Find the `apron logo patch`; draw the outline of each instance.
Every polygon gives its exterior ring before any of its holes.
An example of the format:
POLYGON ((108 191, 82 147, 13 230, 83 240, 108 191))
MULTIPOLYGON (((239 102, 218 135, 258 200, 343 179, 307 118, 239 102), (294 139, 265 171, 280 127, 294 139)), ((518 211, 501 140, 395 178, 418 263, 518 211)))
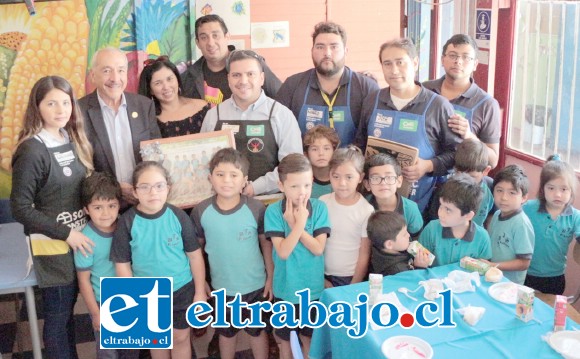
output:
POLYGON ((137 112, 133 111, 135 112, 132 112, 131 116, 133 116, 131 117, 135 119, 139 117, 137 116, 139 116, 137 112))
POLYGON ((258 153, 262 151, 264 147, 264 142, 259 138, 250 138, 247 144, 247 148, 250 152, 254 153, 258 153))
POLYGON ((306 129, 309 130, 313 128, 315 126, 314 123, 309 121, 309 122, 306 123, 306 129))
POLYGON ((70 177, 72 174, 72 170, 67 166, 68 167, 63 167, 63 173, 65 176, 70 177))
POLYGON ((345 111, 333 111, 333 121, 336 122, 344 122, 344 117, 345 119, 344 112, 345 111))
POLYGON ((250 137, 253 136, 264 136, 265 132, 265 130, 264 125, 247 125, 246 130, 246 136, 250 137))
POLYGON ((399 129, 400 131, 417 132, 418 126, 418 120, 402 119, 401 120, 399 124, 399 129))
POLYGON ((324 112, 319 110, 316 110, 312 108, 308 108, 306 114, 307 120, 311 120, 313 121, 320 120, 323 118, 324 112))
POLYGON ((375 128, 373 132, 373 136, 378 137, 380 138, 382 134, 382 132, 379 128, 375 128))
POLYGON ((393 118, 390 116, 386 116, 380 113, 378 113, 375 119, 375 121, 377 124, 381 124, 387 127, 391 125, 393 121, 393 118))

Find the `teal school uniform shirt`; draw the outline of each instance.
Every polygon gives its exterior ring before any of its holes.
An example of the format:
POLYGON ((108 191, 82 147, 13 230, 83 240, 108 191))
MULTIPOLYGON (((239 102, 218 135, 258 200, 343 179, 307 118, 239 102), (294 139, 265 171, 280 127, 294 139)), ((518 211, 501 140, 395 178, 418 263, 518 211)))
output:
POLYGON ((243 295, 257 290, 265 286, 266 276, 264 260, 261 252, 258 235, 264 233, 263 223, 265 208, 261 201, 242 195, 238 206, 226 211, 220 209, 216 201, 217 196, 212 196, 195 206, 191 215, 198 238, 204 238, 206 243, 204 249, 208 256, 212 287, 216 289, 225 288, 227 296, 233 296, 238 293, 243 295))
POLYGON ((134 277, 173 277, 173 290, 176 291, 192 280, 192 274, 186 252, 193 252, 200 248, 192 222, 184 211, 167 203, 157 214, 147 214, 140 211, 135 207, 131 208, 122 215, 118 222, 117 229, 114 234, 111 250, 111 260, 116 263, 125 263, 130 262, 134 277))
POLYGON ((332 187, 330 183, 330 181, 320 181, 315 178, 314 178, 311 195, 311 198, 317 199, 323 195, 330 193, 332 193, 332 187))
POLYGON ((100 303, 100 277, 115 277, 116 275, 114 264, 109 258, 110 254, 113 233, 106 233, 98 230, 91 221, 82 229, 82 233, 93 241, 95 245, 92 247, 93 253, 88 252, 86 257, 79 251, 74 252, 74 260, 77 271, 91 271, 90 279, 97 303, 100 303))
MULTIPOLYGON (((506 217, 502 217, 500 210, 496 211, 491 221, 488 229, 491 241, 492 257, 492 262, 502 262, 512 260, 517 258, 522 259, 531 259, 534 248, 534 230, 530 221, 522 209, 506 217)), ((504 276, 513 282, 524 285, 527 270, 522 271, 503 271, 504 276)))
POLYGON ((454 238, 451 228, 442 226, 438 219, 430 222, 423 230, 419 238, 420 243, 435 255, 435 259, 433 263, 433 267, 459 262, 461 258, 467 256, 478 259, 490 259, 492 255, 489 236, 486 230, 480 226, 472 222, 467 232, 462 239, 454 238))
POLYGON ((483 193, 483 198, 478 210, 472 221, 481 226, 483 226, 486 219, 492 209, 494 205, 494 200, 493 195, 488 185, 482 180, 481 186, 483 193))
MULTIPOLYGON (((399 213, 404 217, 407 224, 407 230, 412 236, 418 234, 423 227, 424 222, 420 211, 417 204, 413 201, 407 198, 400 196, 397 192, 397 206, 395 212, 399 213)), ((378 211, 379 207, 375 197, 372 193, 366 198, 369 203, 378 211)))
MULTIPOLYGON (((306 288, 310 289, 310 299, 318 299, 324 289, 324 257, 314 255, 299 241, 287 260, 280 259, 274 247, 273 253, 274 271, 273 286, 274 296, 292 303, 299 303, 295 292, 306 288)), ((283 216, 286 205, 286 199, 267 206, 265 217, 265 234, 267 238, 278 237, 286 238, 291 231, 283 216)), ((326 204, 316 199, 310 199, 308 205, 309 216, 304 230, 314 237, 324 233, 330 235, 330 224, 326 204)))
POLYGON ((527 201, 522 208, 529 218, 533 226, 535 234, 535 245, 531 263, 528 270, 528 274, 539 277, 553 277, 563 275, 565 271, 567 258, 567 254, 570 243, 575 239, 580 242, 580 211, 569 205, 554 221, 550 214, 541 206, 538 199, 527 201))

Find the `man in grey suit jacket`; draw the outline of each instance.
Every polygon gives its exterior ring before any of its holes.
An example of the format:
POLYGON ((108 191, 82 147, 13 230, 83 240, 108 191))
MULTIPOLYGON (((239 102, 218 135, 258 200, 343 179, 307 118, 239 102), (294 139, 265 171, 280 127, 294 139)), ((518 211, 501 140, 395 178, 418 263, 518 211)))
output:
POLYGON ((94 151, 93 161, 96 170, 110 173, 116 176, 121 185, 123 193, 123 199, 129 203, 136 203, 133 195, 132 176, 134 166, 142 160, 139 152, 140 142, 161 137, 156 121, 155 110, 153 101, 143 96, 124 92, 127 82, 128 61, 124 53, 117 48, 105 48, 97 51, 93 57, 90 74, 91 79, 97 88, 94 92, 80 99, 79 104, 84 117, 87 136, 93 147, 94 151))

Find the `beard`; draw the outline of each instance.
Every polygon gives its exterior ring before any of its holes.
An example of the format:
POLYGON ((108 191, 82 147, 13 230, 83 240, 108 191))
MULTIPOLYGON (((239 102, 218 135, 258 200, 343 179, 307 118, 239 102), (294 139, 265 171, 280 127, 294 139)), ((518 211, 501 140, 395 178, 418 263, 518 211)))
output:
POLYGON ((341 61, 338 63, 334 61, 330 60, 332 63, 332 67, 323 67, 322 64, 328 59, 324 59, 318 63, 315 63, 315 68, 317 73, 321 75, 326 77, 330 77, 337 74, 338 73, 343 69, 344 65, 344 61, 341 61))

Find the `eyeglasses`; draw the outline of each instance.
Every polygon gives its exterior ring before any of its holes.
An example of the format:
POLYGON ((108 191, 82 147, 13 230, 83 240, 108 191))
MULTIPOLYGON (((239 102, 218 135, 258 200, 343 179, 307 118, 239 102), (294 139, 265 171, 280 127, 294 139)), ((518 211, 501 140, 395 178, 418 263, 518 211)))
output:
POLYGON ((373 176, 369 177, 369 182, 373 185, 377 185, 381 184, 384 180, 385 184, 390 185, 395 184, 398 177, 399 176, 387 176, 383 177, 379 176, 373 176))
POLYGON ((146 59, 143 63, 144 67, 146 67, 155 63, 160 62, 165 62, 169 61, 169 57, 166 55, 162 55, 155 59, 150 59, 152 58, 146 59))
POLYGON ((469 56, 464 54, 465 55, 459 55, 452 53, 450 54, 446 54, 444 55, 453 61, 456 61, 461 58, 463 62, 468 63, 469 63, 474 60, 474 57, 469 56))
POLYGON ((155 192, 161 192, 168 188, 168 184, 165 182, 159 182, 152 185, 150 184, 143 184, 135 186, 136 191, 143 194, 150 193, 151 193, 152 189, 155 189, 155 192))

